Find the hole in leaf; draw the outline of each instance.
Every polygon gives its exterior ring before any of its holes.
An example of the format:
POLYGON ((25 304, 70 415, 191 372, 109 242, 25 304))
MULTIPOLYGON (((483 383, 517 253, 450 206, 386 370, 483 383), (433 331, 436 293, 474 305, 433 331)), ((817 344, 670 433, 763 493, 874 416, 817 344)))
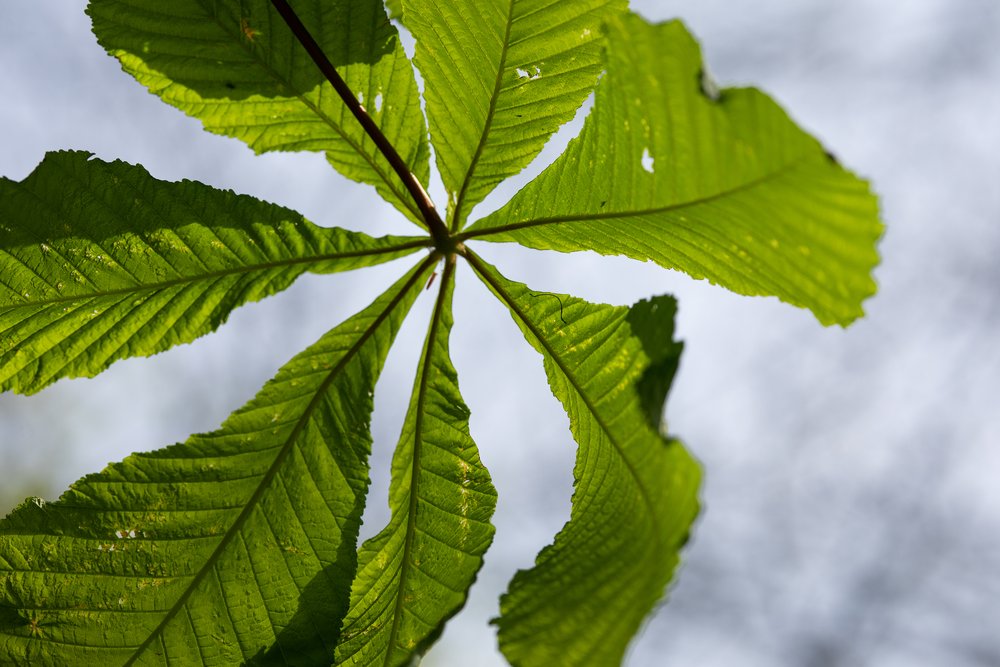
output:
POLYGON ((655 161, 647 147, 643 152, 641 159, 642 168, 649 173, 654 173, 654 163, 655 161))
POLYGON ((383 101, 383 97, 382 93, 378 93, 374 99, 374 107, 376 112, 381 112, 383 101))
POLYGON ((541 76, 541 70, 539 66, 532 66, 531 70, 518 67, 515 71, 519 79, 535 80, 541 76))

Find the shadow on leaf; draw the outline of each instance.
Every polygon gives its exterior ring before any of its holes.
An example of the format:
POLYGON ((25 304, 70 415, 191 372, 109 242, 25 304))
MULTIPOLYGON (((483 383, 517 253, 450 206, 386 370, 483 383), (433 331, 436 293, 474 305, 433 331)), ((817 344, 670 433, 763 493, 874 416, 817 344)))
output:
MULTIPOLYGON (((161 0, 136 0, 126 10, 118 0, 92 0, 86 9, 93 22, 93 29, 103 47, 120 59, 126 70, 152 70, 191 90, 206 100, 243 100, 256 96, 268 98, 293 97, 319 87, 325 80, 268 0, 221 0, 209 3, 188 0, 170 3, 169 15, 164 12, 161 0)), ((308 30, 313 34, 334 66, 340 68, 358 64, 373 65, 396 50, 399 39, 381 0, 312 1, 295 3, 295 10, 308 30)))
POLYGON ((684 344, 673 339, 675 327, 674 322, 677 308, 675 298, 668 296, 660 296, 638 302, 630 310, 627 318, 633 333, 640 342, 650 362, 636 386, 642 407, 648 422, 656 431, 660 433, 665 402, 678 367, 684 344))
POLYGON ((350 580, 331 566, 315 576, 301 593, 297 610, 286 627, 279 633, 274 644, 267 648, 263 648, 249 660, 244 663, 244 667, 328 667, 334 662, 334 650, 338 641, 341 625, 348 608, 350 589, 350 580), (348 581, 348 586, 343 584, 344 579, 348 581))

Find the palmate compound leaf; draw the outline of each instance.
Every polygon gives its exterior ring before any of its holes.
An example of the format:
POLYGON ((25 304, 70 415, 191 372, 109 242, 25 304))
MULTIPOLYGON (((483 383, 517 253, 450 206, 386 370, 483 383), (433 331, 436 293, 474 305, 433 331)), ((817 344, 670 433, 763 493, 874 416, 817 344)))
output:
MULTIPOLYGON (((419 657, 462 603, 490 540, 494 493, 467 431, 467 415, 447 353, 452 277, 448 266, 394 465, 390 525, 356 554, 355 544, 367 479, 371 393, 392 337, 434 263, 429 258, 370 307, 295 359, 221 430, 151 454, 137 455, 81 481, 54 505, 30 500, 0 523, 0 662, 38 664, 401 665, 419 657)), ((750 294, 771 294, 812 309, 823 322, 850 322, 871 290, 872 244, 881 231, 867 186, 838 167, 768 99, 754 91, 725 91, 718 100, 698 86, 701 63, 697 47, 679 24, 649 26, 636 17, 617 18, 622 0, 445 2, 403 0, 407 23, 414 32, 455 231, 495 183, 521 169, 579 105, 599 75, 600 22, 610 18, 607 72, 582 135, 559 161, 501 210, 462 236, 566 251, 586 249, 653 260, 750 294)), ((697 509, 698 467, 678 441, 660 435, 660 417, 681 348, 672 341, 674 302, 662 297, 627 308, 597 305, 509 282, 471 252, 461 249, 543 358, 551 387, 568 412, 579 450, 571 519, 530 570, 518 573, 501 602, 500 647, 515 667, 618 665, 639 624, 663 593, 697 509)), ((92 0, 89 8, 99 38, 133 75, 170 103, 201 119, 210 131, 240 137, 256 150, 323 150, 342 173, 371 184, 419 224, 416 207, 392 171, 263 0, 92 0)), ((295 7, 421 181, 427 181, 427 143, 410 67, 379 1, 301 0, 295 7)), ((380 239, 309 229, 308 239, 334 245, 336 253, 285 262, 315 270, 337 255, 361 266, 432 244, 429 240, 380 239)), ((205 221, 182 219, 167 237, 183 261, 205 260, 205 221)), ((271 276, 230 291, 220 302, 239 303, 285 279, 271 276)), ((291 229, 279 215, 276 231, 230 225, 258 241, 291 229)), ((83 359, 110 359, 99 341, 75 351, 83 359)), ((98 263, 110 257, 85 234, 81 248, 91 248, 98 263)), ((62 259, 31 257, 18 274, 62 259)), ((47 341, 57 321, 26 337, 47 341)), ((56 246, 33 238, 44 256, 56 246)), ((32 369, 32 383, 55 376, 32 369)), ((68 277, 87 273, 64 262, 68 277)), ((127 322, 127 310, 106 319, 127 322)))
POLYGON ((415 62, 424 78, 428 120, 439 169, 448 194, 452 229, 459 229, 472 209, 502 180, 519 172, 538 154, 551 135, 573 115, 593 89, 601 71, 602 25, 607 19, 625 11, 627 0, 450 0, 403 0, 406 25, 416 38, 415 62))
POLYGON ((119 359, 155 354, 215 330, 236 307, 283 290, 304 272, 336 272, 377 264, 410 253, 423 245, 423 240, 389 237, 374 239, 363 234, 318 227, 286 208, 189 181, 170 183, 154 179, 140 166, 96 160, 83 152, 51 152, 22 183, 0 178, 0 389, 33 394, 61 377, 94 376, 119 359))
POLYGON ((432 317, 405 424, 393 460, 390 502, 393 512, 389 525, 378 535, 365 543, 359 553, 359 570, 337 653, 337 665, 395 667, 412 664, 411 660, 423 654, 441 632, 444 622, 460 609, 482 563, 482 558, 495 533, 489 522, 496 505, 496 494, 467 428, 469 412, 458 390, 457 374, 449 359, 448 340, 452 324, 453 263, 446 265, 439 297, 432 317))
POLYGON ((475 255, 469 257, 475 271, 507 308, 530 344, 542 354, 550 386, 568 414, 573 435, 579 445, 571 517, 554 542, 540 553, 534 568, 517 573, 502 600, 498 621, 500 649, 514 667, 611 667, 619 664, 630 640, 665 589, 678 562, 678 552, 697 513, 700 469, 680 443, 659 433, 663 407, 680 356, 681 345, 672 341, 675 301, 663 296, 625 308, 594 304, 566 295, 534 292, 525 285, 509 281, 475 255))
POLYGON ((470 227, 468 237, 494 241, 514 241, 533 248, 566 251, 588 250, 652 261, 748 295, 774 295, 789 303, 809 308, 823 324, 847 324, 863 314, 861 302, 876 291, 870 272, 879 259, 874 246, 881 233, 876 200, 865 183, 840 167, 813 138, 801 131, 773 101, 754 89, 726 89, 717 95, 705 88, 699 47, 679 22, 651 26, 638 16, 630 15, 609 22, 607 73, 597 89, 594 108, 581 133, 562 156, 500 210, 470 227))
MULTIPOLYGON (((267 0, 91 0, 87 10, 100 44, 120 61, 123 69, 167 103, 202 121, 208 131, 241 139, 255 151, 322 151, 337 170, 351 179, 375 186, 380 194, 416 223, 423 225, 419 212, 396 174, 267 0)), ((425 186, 430 172, 427 134, 412 66, 401 46, 396 28, 390 23, 381 0, 297 0, 295 10, 344 79, 414 174, 425 186)))
POLYGON ((64 665, 330 665, 356 567, 356 541, 367 487, 373 390, 390 345, 435 262, 428 258, 359 314, 344 322, 282 368, 252 401, 232 415, 219 430, 150 454, 136 454, 76 483, 55 504, 29 500, 0 523, 0 664, 64 665))

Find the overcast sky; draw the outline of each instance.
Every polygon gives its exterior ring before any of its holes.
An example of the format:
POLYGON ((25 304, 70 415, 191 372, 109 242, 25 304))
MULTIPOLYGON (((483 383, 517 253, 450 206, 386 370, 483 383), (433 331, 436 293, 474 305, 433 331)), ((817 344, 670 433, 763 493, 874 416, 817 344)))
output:
MULTIPOLYGON (((652 266, 583 254, 565 256, 483 244, 482 253, 510 276, 542 290, 574 293, 594 301, 627 304, 653 294, 672 293, 680 299, 679 331, 687 347, 668 407, 668 423, 706 465, 705 510, 670 601, 648 625, 628 659, 631 666, 974 665, 1000 662, 998 583, 1000 516, 1000 263, 1000 4, 994 0, 804 1, 651 0, 632 4, 651 18, 683 17, 702 40, 713 76, 724 84, 757 84, 769 92, 856 172, 874 181, 888 229, 876 275, 882 291, 866 305, 869 317, 846 330, 823 328, 807 313, 769 299, 743 298, 652 266)), ((202 132, 199 123, 164 105, 120 71, 94 42, 80 0, 0 2, 0 175, 21 180, 50 149, 76 148, 145 165, 159 179, 192 178, 291 206, 319 224, 344 226, 376 234, 411 231, 373 193, 334 174, 319 155, 253 155, 241 143, 202 132)), ((0 395, 0 512, 28 494, 54 498, 75 479, 133 451, 156 448, 214 428, 294 354, 381 292, 404 267, 392 264, 356 274, 304 278, 286 294, 239 310, 219 333, 152 359, 121 362, 95 380, 64 381, 32 398, 0 395)), ((526 567, 566 520, 574 449, 561 408, 548 392, 539 359, 471 275, 459 274, 454 353, 475 436, 500 494, 496 541, 468 606, 427 659, 427 665, 501 665, 487 620, 496 613, 496 598, 517 567, 526 567)), ((374 481, 367 532, 375 532, 384 513, 387 457, 398 435, 430 299, 422 299, 399 339, 376 394, 374 481)), ((536 165, 476 210, 485 213, 541 169, 536 165)), ((545 153, 551 158, 573 133, 563 132, 545 153)))

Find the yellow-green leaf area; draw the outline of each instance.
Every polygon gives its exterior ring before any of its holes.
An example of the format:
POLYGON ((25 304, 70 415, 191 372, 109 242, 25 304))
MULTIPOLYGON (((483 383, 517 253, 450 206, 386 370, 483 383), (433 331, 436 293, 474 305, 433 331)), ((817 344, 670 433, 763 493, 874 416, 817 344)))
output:
POLYGON ((568 252, 586 250, 655 262, 747 295, 770 295, 811 310, 823 324, 848 324, 863 314, 862 302, 876 291, 871 273, 878 260, 875 244, 882 232, 877 201, 866 183, 843 168, 817 141, 797 127, 777 104, 756 89, 715 89, 706 81, 699 46, 678 21, 653 26, 633 14, 608 23, 607 73, 598 88, 594 108, 582 132, 561 157, 503 208, 472 226, 467 236, 568 252))

